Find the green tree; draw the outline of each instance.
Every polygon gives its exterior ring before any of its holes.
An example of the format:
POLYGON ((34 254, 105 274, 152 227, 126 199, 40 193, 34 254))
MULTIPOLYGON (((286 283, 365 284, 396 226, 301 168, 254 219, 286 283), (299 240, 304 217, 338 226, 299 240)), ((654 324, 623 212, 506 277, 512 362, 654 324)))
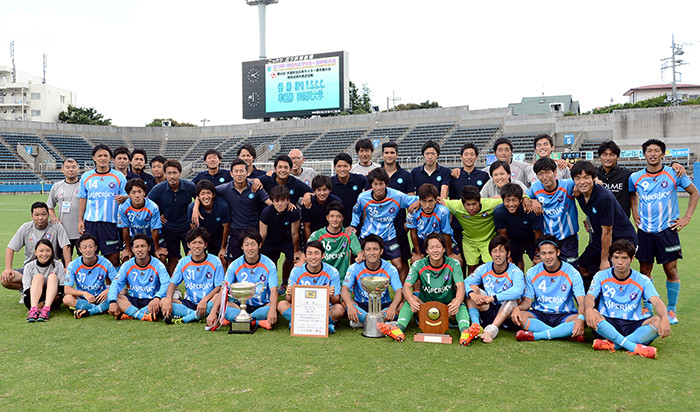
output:
MULTIPOLYGON (((644 108, 663 107, 672 105, 667 100, 667 95, 663 95, 633 103, 622 103, 594 109, 586 114, 602 114, 611 113, 615 110, 633 109, 640 108, 644 108)), ((696 105, 700 104, 700 99, 688 99, 681 102, 681 105, 696 105)))
POLYGON ((155 118, 151 123, 147 124, 146 123, 146 127, 162 127, 162 122, 165 121, 170 121, 172 127, 197 127, 196 125, 191 123, 185 122, 179 122, 170 118, 155 118))
POLYGON ((362 84, 362 92, 360 92, 355 84, 350 80, 349 88, 350 114, 365 114, 371 112, 371 101, 370 90, 366 84, 362 84))
POLYGON ((419 104, 413 103, 400 104, 396 106, 389 111, 395 111, 414 110, 430 108, 437 108, 442 107, 436 102, 432 102, 428 100, 419 104))
POLYGON ((69 105, 66 110, 59 113, 58 118, 59 122, 63 123, 76 124, 101 125, 111 125, 111 119, 105 119, 103 115, 99 113, 92 107, 88 108, 78 107, 71 105, 69 105))

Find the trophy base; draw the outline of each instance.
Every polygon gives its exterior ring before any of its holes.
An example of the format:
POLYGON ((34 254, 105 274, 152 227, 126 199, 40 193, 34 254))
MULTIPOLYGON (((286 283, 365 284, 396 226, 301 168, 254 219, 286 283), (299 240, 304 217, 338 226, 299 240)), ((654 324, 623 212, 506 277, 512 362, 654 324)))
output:
POLYGON ((230 325, 230 329, 228 333, 231 334, 253 334, 258 328, 257 321, 254 325, 252 322, 243 322, 233 321, 230 325))
POLYGON ((414 334, 414 342, 425 342, 434 343, 451 344, 453 339, 451 335, 443 334, 419 333, 414 334))
POLYGON ((377 324, 384 321, 382 314, 377 315, 367 314, 365 320, 363 330, 363 336, 370 338, 382 338, 386 336, 378 329, 377 324))

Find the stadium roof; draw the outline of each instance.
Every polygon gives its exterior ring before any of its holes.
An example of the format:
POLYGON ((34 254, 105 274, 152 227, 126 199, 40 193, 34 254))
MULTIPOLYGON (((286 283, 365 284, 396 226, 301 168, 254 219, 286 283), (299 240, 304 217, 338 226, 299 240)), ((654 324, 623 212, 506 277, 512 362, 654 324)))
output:
MULTIPOLYGON (((655 85, 650 85, 633 88, 624 93, 624 96, 631 96, 634 92, 647 91, 672 91, 672 84, 657 84, 655 85)), ((677 84, 675 89, 695 89, 700 88, 700 85, 694 84, 677 84)))

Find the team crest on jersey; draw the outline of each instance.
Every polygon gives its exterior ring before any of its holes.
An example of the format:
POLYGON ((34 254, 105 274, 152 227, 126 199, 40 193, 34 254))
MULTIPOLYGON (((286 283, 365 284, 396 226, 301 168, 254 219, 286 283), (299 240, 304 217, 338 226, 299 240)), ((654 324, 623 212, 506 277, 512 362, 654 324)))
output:
POLYGON ((151 216, 149 215, 147 215, 144 219, 145 222, 149 222, 151 220, 151 216))
POLYGON ((221 217, 216 217, 216 221, 219 222, 221 221, 221 217))
POLYGON ((484 212, 480 215, 485 218, 486 217, 488 217, 488 212, 484 212))
POLYGON ((593 206, 592 211, 595 215, 597 213, 597 209, 594 207, 593 206))
POLYGON ((53 236, 52 233, 46 233, 44 237, 45 239, 50 240, 51 240, 53 236))
POLYGON ((153 282, 154 280, 154 275, 151 274, 149 277, 149 282, 153 282))
POLYGON ((512 177, 516 177, 517 173, 516 171, 512 171, 511 174, 512 177))
POLYGON ((482 186, 483 184, 482 180, 479 180, 476 182, 478 186, 482 186))
POLYGON ((294 195, 294 193, 295 193, 293 189, 290 190, 290 195, 294 195))
POLYGON ((557 202, 562 203, 564 201, 564 197, 563 195, 559 197, 558 196, 557 202))
POLYGON ((284 222, 285 227, 286 226, 289 225, 289 222, 284 222))
POLYGON ((661 183, 661 187, 663 188, 667 188, 668 186, 668 182, 666 181, 662 181, 661 183))
POLYGON ((101 282, 102 281, 104 280, 104 276, 103 274, 99 274, 97 277, 97 280, 101 282))
POLYGON ((432 226, 434 229, 438 227, 438 226, 437 222, 433 222, 432 225, 432 226))
POLYGON ((396 211, 394 207, 391 207, 389 210, 390 213, 395 213, 395 211, 396 211))
POLYGON ((564 292, 566 292, 567 288, 567 285, 565 284, 564 283, 561 287, 561 291, 564 292))
POLYGON ((110 182, 108 185, 110 189, 114 189, 116 186, 117 185, 113 182, 110 182))
POLYGON ((632 292, 634 293, 630 294, 629 299, 632 300, 632 301, 636 299, 638 295, 637 294, 636 292, 632 292))
POLYGON ((207 272, 205 276, 207 279, 211 279, 213 275, 212 272, 208 271, 210 272, 207 272))
POLYGON ((352 189, 353 191, 357 191, 358 190, 358 186, 357 185, 353 185, 352 189))
POLYGON ((267 278, 266 279, 266 275, 262 274, 260 277, 260 281, 263 282, 265 282, 267 278))
POLYGON ((347 241, 344 241, 341 246, 342 249, 345 249, 347 246, 347 241))
POLYGON ((398 178, 397 181, 397 183, 401 184, 405 181, 401 178, 398 178))
POLYGON ((435 179, 439 182, 442 180, 442 176, 439 176, 435 179))
POLYGON ((224 183, 225 180, 222 176, 220 179, 219 177, 219 182, 224 183))
POLYGON ((248 196, 249 199, 253 199, 254 198, 254 194, 252 193, 251 192, 248 196))
POLYGON ((528 224, 528 221, 526 220, 522 222, 525 226, 526 225, 528 224))
POLYGON ((447 271, 443 277, 443 278, 445 281, 449 280, 450 276, 451 275, 449 271, 447 271))

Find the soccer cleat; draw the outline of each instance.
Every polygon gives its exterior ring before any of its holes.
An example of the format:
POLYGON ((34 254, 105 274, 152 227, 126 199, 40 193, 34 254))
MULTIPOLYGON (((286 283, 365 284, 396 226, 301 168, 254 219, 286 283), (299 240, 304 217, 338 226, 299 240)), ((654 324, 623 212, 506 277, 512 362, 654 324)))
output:
POLYGON ((472 340, 478 336, 483 332, 483 328, 477 323, 473 323, 471 326, 463 331, 460 337, 460 341, 459 342, 461 346, 466 346, 470 344, 472 340))
POLYGON ((585 341, 585 337, 583 334, 575 337, 569 337, 569 339, 570 341, 584 343, 585 341))
POLYGON ((670 310, 668 313, 669 323, 672 324, 678 324, 679 322, 679 320, 675 312, 676 311, 670 310))
POLYGON ((607 350, 612 353, 613 352, 615 352, 615 347, 614 343, 606 339, 595 339, 592 345, 593 349, 598 350, 607 350))
POLYGON ((532 331, 519 330, 516 334, 516 340, 521 341, 534 341, 534 335, 532 331))
POLYGON ((143 321, 156 322, 156 314, 155 314, 148 312, 147 311, 141 319, 143 321))
POLYGON ((229 319, 224 318, 221 322, 221 326, 224 327, 231 325, 231 321, 227 320, 229 319))
POLYGON ((335 332, 335 324, 334 326, 331 322, 330 324, 329 322, 328 327, 329 334, 334 334, 335 332))
POLYGON ((217 319, 210 327, 209 325, 205 326, 205 331, 212 331, 212 332, 217 330, 222 326, 218 319, 217 317, 217 319))
POLYGON ((81 309, 76 309, 73 313, 75 319, 79 319, 85 317, 86 317, 90 314, 89 313, 87 310, 81 309))
POLYGON ((28 314, 27 321, 28 322, 32 323, 38 321, 39 311, 37 307, 33 307, 29 310, 28 314))
POLYGON ((167 324, 183 324, 182 317, 180 316, 173 316, 171 315, 166 317, 162 320, 167 324))
POLYGON ((123 312, 122 312, 115 316, 116 321, 117 320, 131 320, 135 318, 123 312))
POLYGON ((351 320, 350 322, 349 320, 349 326, 352 328, 360 328, 364 326, 364 323, 362 322, 355 322, 351 320))
POLYGON ((37 319, 37 321, 42 322, 48 321, 50 316, 50 307, 48 306, 44 306, 41 310, 37 319))
POLYGON ((395 340, 399 342, 403 342, 405 340, 405 336, 401 329, 396 326, 385 324, 387 323, 378 323, 377 326, 380 331, 386 336, 390 337, 395 340))
POLYGON ((635 348, 634 352, 626 352, 630 355, 638 355, 646 358, 650 358, 651 359, 656 358, 656 348, 652 346, 646 346, 641 344, 637 344, 635 348))
POLYGON ((272 329, 272 325, 265 319, 263 320, 261 320, 257 321, 258 326, 259 326, 267 330, 271 330, 272 329))

